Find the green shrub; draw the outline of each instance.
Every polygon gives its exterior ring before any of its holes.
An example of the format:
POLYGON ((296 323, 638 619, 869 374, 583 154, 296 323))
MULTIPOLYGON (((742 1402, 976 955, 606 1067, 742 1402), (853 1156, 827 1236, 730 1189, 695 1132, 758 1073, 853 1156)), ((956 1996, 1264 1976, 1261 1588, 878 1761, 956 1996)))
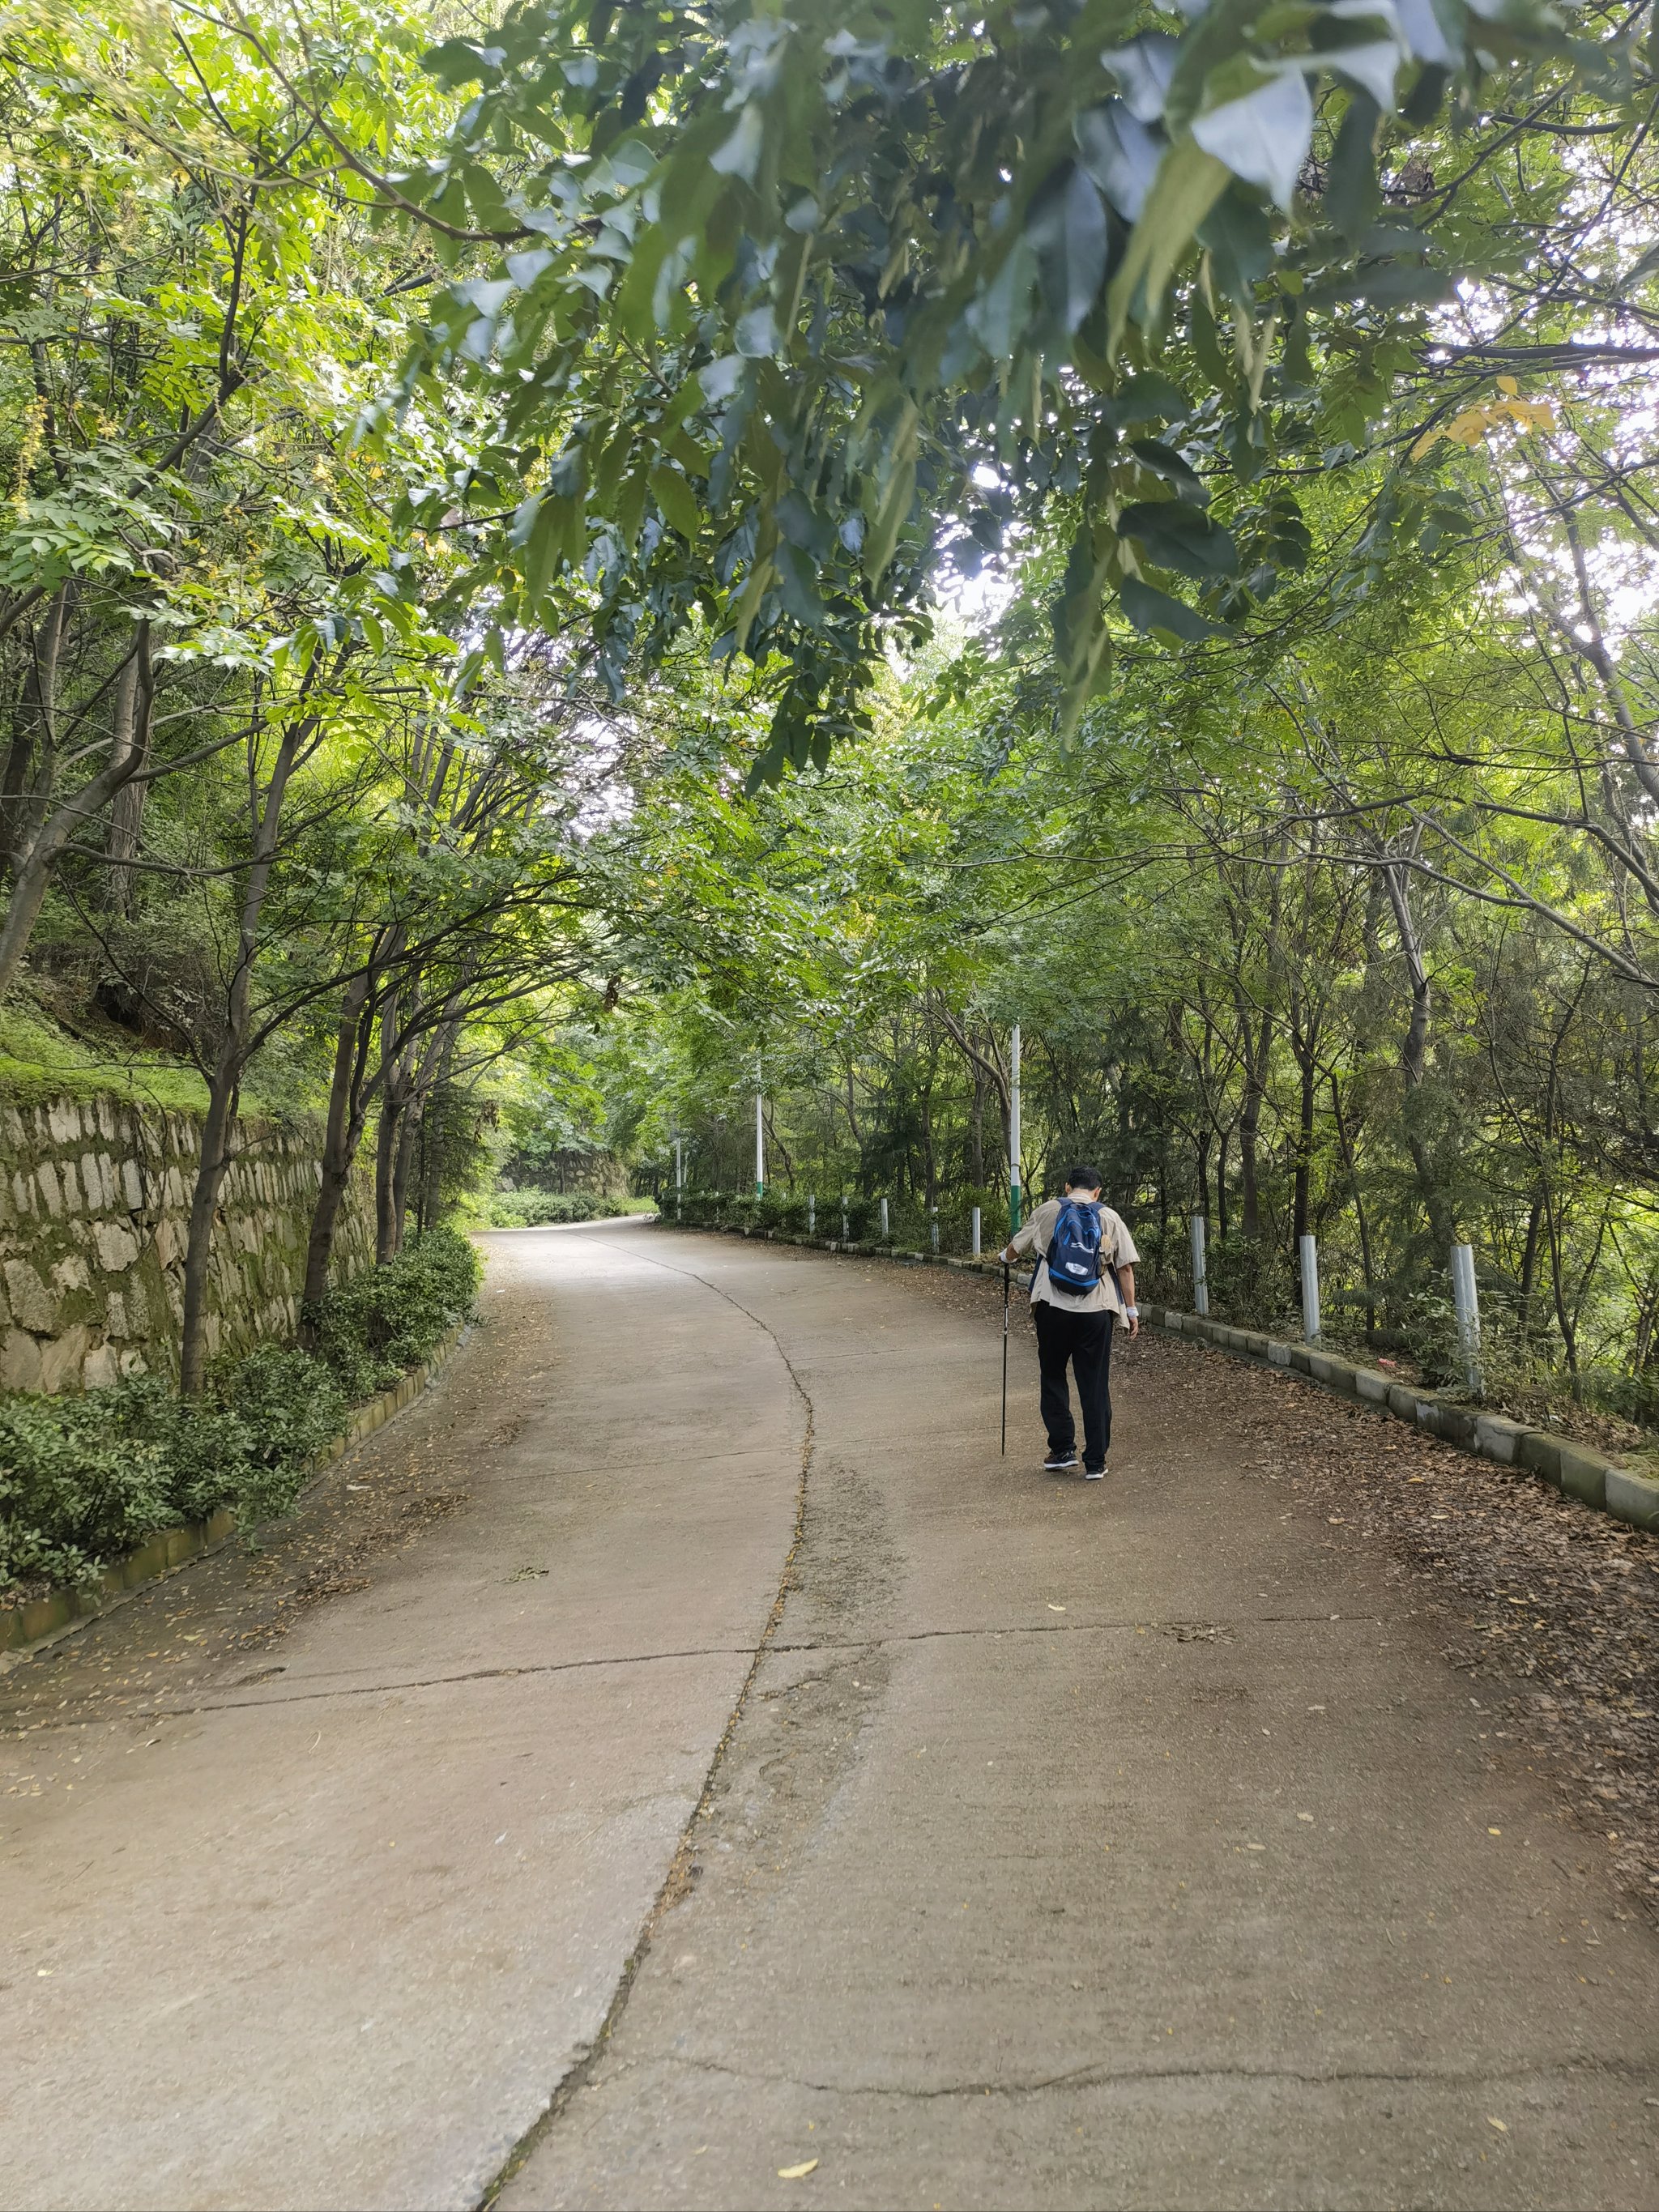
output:
POLYGON ((624 1215, 630 1210, 623 1203, 611 1198, 586 1194, 526 1189, 489 1194, 478 1205, 474 1212, 480 1226, 531 1227, 611 1218, 624 1215))
POLYGON ((449 1228, 434 1228, 410 1240, 398 1258, 331 1291, 307 1314, 307 1332, 321 1357, 349 1395, 361 1395, 364 1370, 372 1372, 371 1388, 426 1358, 449 1329, 471 1310, 481 1273, 477 1255, 466 1237, 449 1228))
POLYGON ((11 1393, 0 1400, 0 1583, 36 1578, 79 1583, 94 1579, 100 1561, 140 1542, 172 1519, 166 1454, 161 1444, 130 1438, 109 1416, 113 1391, 96 1391, 82 1397, 56 1398, 11 1393))
POLYGON ((182 1401, 161 1376, 145 1375, 130 1378, 108 1391, 89 1393, 82 1405, 104 1405, 106 1423, 115 1432, 161 1452, 166 1471, 170 1524, 182 1519, 202 1519, 224 1504, 242 1502, 246 1474, 254 1458, 252 1437, 240 1414, 210 1401, 182 1401))
POLYGON ((315 1352, 268 1343, 241 1359, 216 1364, 203 1398, 183 1401, 162 1378, 145 1375, 76 1396, 0 1395, 0 1586, 21 1581, 90 1582, 102 1564, 162 1529, 228 1505, 245 1521, 258 1521, 289 1505, 308 1465, 343 1430, 347 1405, 424 1358, 473 1303, 481 1269, 471 1243, 453 1231, 435 1229, 412 1241, 398 1260, 332 1291, 311 1316, 315 1352))
POLYGON ((291 1501, 305 1467, 340 1433, 344 1425, 346 1398, 337 1378, 322 1361, 301 1350, 268 1343, 214 1376, 214 1394, 222 1412, 240 1426, 248 1439, 248 1452, 234 1502, 254 1519, 284 1509, 291 1501))

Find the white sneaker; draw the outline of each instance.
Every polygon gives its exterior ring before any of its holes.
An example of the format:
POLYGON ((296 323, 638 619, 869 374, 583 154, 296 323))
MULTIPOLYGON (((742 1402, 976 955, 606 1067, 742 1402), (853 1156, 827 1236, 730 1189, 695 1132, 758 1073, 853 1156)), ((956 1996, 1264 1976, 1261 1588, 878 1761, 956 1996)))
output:
POLYGON ((1095 1481, 1103 1480, 1109 1469, 1103 1467, 1098 1469, 1084 1469, 1085 1480, 1095 1481))

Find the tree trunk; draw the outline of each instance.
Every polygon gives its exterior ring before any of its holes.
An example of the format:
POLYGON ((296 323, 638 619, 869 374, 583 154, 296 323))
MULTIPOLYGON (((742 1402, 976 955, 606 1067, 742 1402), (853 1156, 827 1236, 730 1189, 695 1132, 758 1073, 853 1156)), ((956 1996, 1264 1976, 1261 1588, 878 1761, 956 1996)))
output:
MULTIPOLYGON (((131 757, 134 779, 148 763, 149 754, 153 681, 149 670, 149 624, 141 623, 137 647, 122 672, 117 694, 110 757, 112 765, 125 765, 131 757)), ((137 854, 149 783, 129 779, 113 794, 106 853, 110 865, 105 888, 106 903, 111 911, 125 917, 131 913, 134 884, 132 861, 137 854)))
POLYGON ((44 619, 30 635, 27 662, 14 717, 14 731, 0 801, 0 856, 15 875, 33 842, 51 800, 55 762, 57 678, 70 600, 70 588, 66 583, 55 592, 44 619))
POLYGON ((301 1303, 312 1306, 326 1293, 337 1221, 366 1121, 367 1099, 362 1099, 362 1066, 367 1042, 363 1017, 371 986, 368 972, 347 986, 339 1020, 321 1164, 321 1180, 309 1231, 301 1303))
POLYGON ((424 1098, 404 1113, 393 1172, 392 1183, 392 1206, 395 1243, 395 1251, 401 1251, 404 1239, 410 1171, 415 1154, 416 1140, 424 1121, 425 1103, 424 1098))
POLYGON ((237 963, 231 982, 225 1030, 209 1082, 210 1099, 191 1206, 185 1255, 179 1389, 185 1397, 198 1395, 204 1386, 206 1362, 206 1303, 213 1231, 220 1190, 232 1157, 240 1080, 246 1062, 252 1006, 252 985, 262 909, 276 854, 283 804, 295 762, 315 724, 295 723, 283 734, 255 821, 252 857, 241 907, 237 963))
POLYGON ((1223 1130, 1218 1139, 1218 1161, 1216 1183, 1218 1237, 1224 1243, 1227 1238, 1229 1224, 1227 1160, 1229 1143, 1229 1131, 1223 1130))
POLYGON ((1258 1170, 1258 1135, 1262 1093, 1251 1072, 1247 1073, 1239 1120, 1242 1229, 1246 1237, 1257 1238, 1261 1232, 1258 1170))
MULTIPOLYGON (((40 805, 27 808, 21 838, 15 848, 13 878, 3 922, 0 924, 0 995, 14 984, 64 846, 88 817, 96 817, 143 765, 143 755, 133 747, 120 759, 109 758, 100 772, 56 807, 49 806, 50 766, 41 772, 48 777, 48 794, 40 805)), ((148 719, 147 699, 142 710, 148 719)))
POLYGON ((1300 1238, 1310 1233, 1311 1164, 1315 1121, 1315 1091, 1317 1071, 1310 1054, 1298 1054, 1299 1076, 1299 1108, 1293 1190, 1293 1253, 1300 1251, 1300 1238))
POLYGON ((1539 1245, 1543 1223, 1544 1194, 1541 1184, 1534 1192, 1529 1210, 1519 1280, 1519 1316, 1522 1346, 1529 1346, 1531 1328, 1531 1307, 1535 1292, 1539 1245))
POLYGON ((1334 1120, 1345 1170, 1348 1179, 1356 1213, 1366 1300, 1368 1340, 1374 1338, 1376 1326, 1375 1273, 1369 1226, 1353 1141, 1345 1121, 1338 1078, 1334 1073, 1330 1079, 1334 1120))
POLYGON ((1436 1247, 1444 1253, 1455 1240, 1455 1222, 1446 1204, 1422 1130, 1422 1090, 1426 1071, 1426 1050, 1431 1013, 1431 990, 1411 909, 1402 869, 1391 862, 1381 871, 1395 921, 1410 990, 1410 1012, 1400 1058, 1404 1088, 1403 1118, 1405 1134, 1420 1199, 1436 1247))
POLYGON ((397 1254, 394 1178, 404 1111, 404 1104, 394 1081, 383 1085, 377 1138, 375 1169, 376 1265, 386 1266, 397 1254))

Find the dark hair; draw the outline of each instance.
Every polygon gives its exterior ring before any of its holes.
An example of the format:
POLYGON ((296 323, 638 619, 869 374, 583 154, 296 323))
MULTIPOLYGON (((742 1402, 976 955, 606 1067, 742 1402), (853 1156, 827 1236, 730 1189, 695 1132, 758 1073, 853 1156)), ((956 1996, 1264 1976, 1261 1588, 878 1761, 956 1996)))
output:
POLYGON ((1077 1165, 1067 1169, 1065 1177, 1066 1187, 1072 1188, 1082 1188, 1100 1191, 1103 1179, 1097 1170, 1086 1165, 1077 1165))

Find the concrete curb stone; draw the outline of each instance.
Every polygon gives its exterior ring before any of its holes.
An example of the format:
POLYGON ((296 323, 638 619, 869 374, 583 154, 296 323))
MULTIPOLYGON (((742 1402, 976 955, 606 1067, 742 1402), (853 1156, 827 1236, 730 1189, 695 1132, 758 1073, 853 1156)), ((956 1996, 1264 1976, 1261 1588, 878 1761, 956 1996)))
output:
MULTIPOLYGON (((220 1548, 237 1530, 234 1510, 222 1506, 207 1518, 158 1533, 105 1569, 98 1582, 83 1589, 57 1589, 20 1606, 0 1608, 0 1668, 15 1664, 118 1605, 137 1590, 220 1548)), ((296 1504, 323 1472, 350 1448, 370 1435, 427 1389, 467 1333, 470 1324, 463 1322, 448 1333, 425 1363, 407 1371, 397 1383, 353 1411, 345 1431, 313 1460, 308 1478, 296 1495, 296 1504)))
POLYGON ((1609 1465, 1605 1476, 1605 1510, 1629 1524, 1645 1530, 1659 1530, 1659 1480, 1609 1465))

